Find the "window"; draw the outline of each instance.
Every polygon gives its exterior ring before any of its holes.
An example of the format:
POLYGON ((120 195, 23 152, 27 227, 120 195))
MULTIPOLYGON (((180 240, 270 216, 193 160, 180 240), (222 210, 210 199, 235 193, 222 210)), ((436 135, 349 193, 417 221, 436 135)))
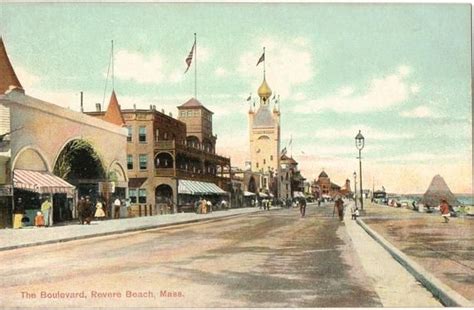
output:
POLYGON ((129 126, 127 128, 127 142, 131 142, 132 140, 132 128, 133 127, 129 126))
POLYGON ((141 126, 140 128, 139 126, 139 142, 141 143, 146 142, 146 127, 141 126))
POLYGON ((260 168, 259 167, 258 161, 256 164, 256 168, 260 168))
POLYGON ((265 166, 266 162, 266 159, 263 159, 263 163, 265 166))
POLYGON ((263 178, 263 187, 266 188, 267 184, 267 179, 265 178, 263 178))
POLYGON ((159 133, 160 133, 159 129, 155 129, 155 141, 159 141, 159 133))
POLYGON ((164 140, 167 140, 168 138, 168 133, 164 133, 164 140))
POLYGON ((132 170, 133 168, 133 155, 128 154, 127 157, 127 168, 128 170, 132 170))
POLYGON ((146 193, 146 189, 139 189, 138 200, 139 203, 146 203, 146 199, 147 197, 146 193))
POLYGON ((270 156, 270 161, 273 161, 273 155, 270 156))
POLYGON ((194 109, 194 116, 199 116, 199 113, 200 111, 196 109, 195 111, 194 109))
POLYGON ((186 117, 186 111, 181 111, 180 113, 181 117, 186 117))
POLYGON ((133 203, 137 203, 137 189, 135 189, 129 188, 129 194, 130 202, 133 203))
POLYGON ((192 116, 193 112, 194 111, 189 110, 191 111, 187 111, 187 116, 190 117, 192 116))
POLYGON ((139 166, 140 170, 146 170, 147 168, 147 155, 145 154, 140 154, 139 157, 139 166))

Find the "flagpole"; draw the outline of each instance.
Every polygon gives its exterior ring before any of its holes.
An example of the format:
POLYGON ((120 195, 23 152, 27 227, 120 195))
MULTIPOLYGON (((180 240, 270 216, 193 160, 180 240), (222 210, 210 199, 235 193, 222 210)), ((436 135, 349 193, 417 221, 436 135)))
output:
POLYGON ((112 88, 114 92, 114 42, 112 39, 111 43, 111 47, 112 61, 111 59, 112 67, 112 88))
POLYGON ((265 47, 263 47, 263 51, 264 57, 263 61, 264 67, 264 78, 265 80, 266 66, 266 61, 265 57, 266 59, 265 54, 265 47))
POLYGON ((197 98, 197 44, 196 33, 194 33, 195 41, 194 43, 195 47, 195 52, 194 50, 195 56, 195 79, 194 96, 196 100, 197 98))

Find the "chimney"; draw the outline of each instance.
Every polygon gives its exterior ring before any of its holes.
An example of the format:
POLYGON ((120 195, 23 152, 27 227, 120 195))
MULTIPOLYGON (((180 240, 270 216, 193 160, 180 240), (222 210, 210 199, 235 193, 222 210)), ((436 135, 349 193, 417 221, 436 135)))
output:
POLYGON ((96 112, 101 112, 101 104, 100 103, 96 103, 96 112))
POLYGON ((133 110, 136 110, 136 104, 133 104, 133 110))
POLYGON ((156 110, 156 105, 153 105, 153 110, 156 110))
POLYGON ((172 112, 169 112, 169 116, 172 117, 172 112))
POLYGON ((83 113, 83 91, 81 91, 80 94, 80 112, 83 113))
POLYGON ((150 106, 150 110, 152 111, 153 110, 153 106, 151 104, 150 106))
POLYGON ((164 114, 165 114, 165 110, 163 109, 160 111, 164 114))

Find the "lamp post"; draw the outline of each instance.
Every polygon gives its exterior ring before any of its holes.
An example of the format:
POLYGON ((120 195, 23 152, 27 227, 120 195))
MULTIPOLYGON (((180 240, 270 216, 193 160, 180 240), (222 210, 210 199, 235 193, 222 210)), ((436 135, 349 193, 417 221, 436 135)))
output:
POLYGON ((362 176, 362 172, 361 155, 361 151, 364 147, 365 139, 361 133, 360 129, 359 132, 356 136, 355 139, 355 145, 359 152, 359 158, 358 156, 359 161, 359 165, 360 173, 359 171, 360 179, 360 186, 361 206, 361 210, 363 210, 363 195, 362 176))
POLYGON ((356 180, 357 174, 354 170, 353 177, 354 175, 354 194, 355 206, 357 209, 357 189, 356 180))

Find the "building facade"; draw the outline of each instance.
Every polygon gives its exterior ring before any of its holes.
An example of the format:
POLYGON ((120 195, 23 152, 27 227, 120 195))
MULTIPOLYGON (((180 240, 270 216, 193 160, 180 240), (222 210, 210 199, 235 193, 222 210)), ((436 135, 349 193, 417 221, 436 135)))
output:
MULTIPOLYGON (((179 212, 192 211, 194 202, 201 197, 205 197, 215 203, 223 199, 230 200, 229 194, 233 191, 230 177, 224 175, 224 170, 230 168, 230 159, 219 155, 215 153, 215 144, 217 139, 212 133, 212 112, 203 106, 200 102, 193 98, 178 108, 180 115, 178 119, 159 111, 153 106, 148 109, 127 109, 121 110, 128 134, 127 139, 127 169, 129 177, 129 196, 132 204, 145 205, 151 206, 152 214, 162 214, 179 212)), ((88 114, 101 118, 105 115, 102 111, 88 112, 88 114)))
POLYGON ((29 220, 26 224, 32 224, 35 212, 39 210, 42 199, 46 196, 53 199, 53 222, 68 220, 75 217, 75 201, 78 195, 90 195, 92 199, 101 196, 100 186, 113 187, 114 193, 124 198, 128 181, 126 171, 126 131, 122 127, 28 96, 17 79, 4 47, 3 42, 0 38, 0 107, 2 115, 1 121, 0 164, 0 223, 4 228, 12 225, 11 215, 20 205, 17 198, 22 198, 22 207, 29 220))
POLYGON ((348 197, 351 195, 350 179, 347 179, 342 187, 332 182, 330 178, 327 173, 323 170, 318 177, 318 179, 313 181, 311 187, 315 198, 333 199, 337 196, 341 196, 348 197))

